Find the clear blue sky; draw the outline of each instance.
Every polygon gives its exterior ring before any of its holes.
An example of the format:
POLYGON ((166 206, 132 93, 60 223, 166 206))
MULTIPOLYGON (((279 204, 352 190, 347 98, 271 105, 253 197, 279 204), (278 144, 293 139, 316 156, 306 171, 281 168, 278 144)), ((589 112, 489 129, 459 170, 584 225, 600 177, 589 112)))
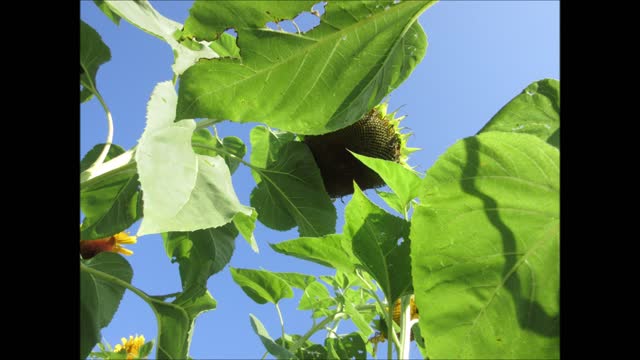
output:
MULTIPOLYGON (((545 78, 559 79, 559 1, 450 1, 444 0, 429 9, 418 19, 428 36, 427 54, 408 79, 389 96, 391 110, 402 106, 399 115, 408 115, 403 124, 413 132, 408 145, 424 149, 413 154, 409 162, 423 173, 456 140, 473 135, 507 102, 531 82, 545 78)), ((115 131, 114 142, 127 149, 135 145, 145 126, 146 104, 156 83, 172 79, 172 51, 166 43, 139 30, 125 21, 117 27, 99 11, 92 1, 81 1, 81 18, 98 31, 111 50, 112 59, 99 69, 97 85, 113 114, 115 131)), ((192 358, 260 358, 265 351, 251 328, 248 314, 253 313, 263 322, 274 338, 279 336, 278 316, 271 304, 259 305, 250 300, 232 280, 226 268, 208 280, 208 288, 218 303, 218 309, 203 314, 198 318, 190 352, 192 358)), ((173 293, 181 289, 177 263, 172 265, 166 255, 159 234, 139 238, 137 244, 129 246, 135 254, 127 258, 134 269, 133 284, 149 294, 173 293)), ((274 253, 267 244, 297 238, 297 231, 277 232, 258 224, 255 233, 261 252, 256 255, 242 238, 238 238, 230 266, 245 268, 262 268, 273 271, 293 271, 317 275, 333 275, 331 269, 274 253)), ((134 294, 127 292, 112 322, 101 334, 114 346, 121 338, 137 333, 151 340, 156 338, 156 321, 150 308, 134 294)), ((81 105, 81 156, 106 137, 105 114, 96 99, 81 105)), ((295 289, 296 298, 281 301, 287 333, 300 335, 311 327, 310 313, 295 310, 301 293, 295 289)), ((152 5, 163 15, 179 22, 185 21, 193 1, 152 1, 152 5)), ((233 177, 234 186, 241 202, 248 205, 250 192, 255 185, 248 169, 241 166, 233 177)), ((238 135, 250 147, 248 136, 253 125, 224 122, 217 127, 221 136, 238 135)), ((339 200, 335 202, 339 216, 336 232, 342 232, 344 204, 339 200)), ((340 324, 339 333, 351 332, 353 327, 340 324)), ((414 346, 410 355, 420 357, 414 346)), ((136 234, 138 222, 129 231, 136 234)), ((376 198, 375 192, 368 191, 369 197, 376 198)), ((315 341, 322 342, 322 338, 313 337, 315 341)), ((345 205, 351 197, 344 197, 345 205)))

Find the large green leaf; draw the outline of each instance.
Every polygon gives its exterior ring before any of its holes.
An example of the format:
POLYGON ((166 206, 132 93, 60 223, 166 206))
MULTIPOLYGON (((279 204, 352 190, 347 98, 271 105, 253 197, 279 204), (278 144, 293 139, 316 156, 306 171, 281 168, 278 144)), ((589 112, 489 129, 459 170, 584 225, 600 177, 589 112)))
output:
POLYGON ((270 354, 274 355, 278 359, 296 359, 296 356, 290 352, 284 347, 278 344, 271 338, 263 324, 259 320, 259 319, 252 314, 249 314, 252 327, 254 331, 258 336, 265 347, 270 354))
POLYGON ((434 1, 407 1, 396 4, 391 0, 374 1, 332 1, 326 8, 317 27, 303 34, 297 34, 271 30, 265 27, 266 22, 293 18, 298 12, 309 11, 314 1, 287 2, 277 1, 196 1, 185 24, 185 33, 201 39, 214 40, 223 29, 234 28, 237 32, 241 59, 223 58, 198 62, 181 76, 178 106, 178 119, 208 117, 243 122, 261 122, 280 129, 303 134, 321 134, 340 129, 353 123, 404 81, 424 56, 426 49, 426 36, 416 20, 434 1))
POLYGON ((81 92, 81 103, 87 100, 91 97, 87 92, 95 94, 98 93, 96 82, 96 76, 99 66, 110 60, 111 56, 109 48, 102 40, 101 36, 90 26, 81 20, 80 27, 80 65, 81 69, 80 82, 84 88, 81 92))
POLYGON ((342 234, 332 234, 322 237, 304 237, 274 244, 269 244, 271 248, 280 253, 296 257, 347 272, 353 272, 356 266, 359 262, 352 252, 350 240, 342 234))
POLYGON ((270 161, 265 168, 254 167, 254 171, 258 174, 259 180, 257 186, 252 192, 250 197, 251 205, 258 211, 258 220, 269 227, 278 230, 287 230, 297 225, 301 236, 320 236, 334 232, 337 216, 335 208, 325 190, 320 173, 310 150, 303 142, 288 142, 281 147, 274 161, 270 161))
POLYGON ((412 269, 417 307, 421 310, 420 325, 430 359, 507 358, 559 358, 559 150, 532 135, 495 132, 488 132, 461 140, 448 149, 427 173, 421 202, 412 217, 411 240, 412 269))
POLYGON ((377 282, 389 301, 392 302, 411 289, 410 247, 408 238, 409 228, 409 223, 384 211, 369 200, 354 181, 354 193, 352 198, 345 208, 345 221, 344 232, 352 241, 352 249, 354 254, 360 261, 362 265, 377 282))
POLYGON ((188 299, 199 296, 206 292, 208 278, 223 269, 225 265, 229 263, 234 250, 235 240, 238 232, 233 224, 229 223, 221 227, 187 232, 171 232, 163 234, 164 245, 167 254, 174 262, 178 262, 183 289, 182 293, 177 299, 188 299))
MULTIPOLYGON (((116 176, 110 177, 108 181, 103 181, 83 190, 80 199, 81 209, 85 217, 80 228, 80 238, 84 240, 96 239, 111 236, 128 228, 142 216, 142 204, 137 175, 124 173, 116 176)), ((97 158, 105 144, 99 144, 90 150, 81 161, 80 165, 81 171, 86 170, 97 158)), ((112 143, 105 160, 109 160, 123 153, 124 149, 112 143)))
MULTIPOLYGON (((291 133, 269 129, 268 127, 262 126, 255 126, 250 133, 250 141, 252 149, 250 159, 252 165, 261 168, 267 168, 271 164, 277 162, 277 157, 283 146, 295 139, 295 135, 291 133)), ((258 184, 262 179, 259 174, 253 169, 252 174, 258 184)))
POLYGON ((284 280, 292 287, 299 288, 297 289, 305 290, 308 286, 316 281, 314 276, 299 273, 291 272, 270 272, 284 280))
POLYGON ((194 120, 184 120, 174 124, 176 96, 172 83, 167 81, 157 85, 148 104, 147 125, 138 145, 135 155, 144 201, 144 216, 138 234, 140 235, 173 231, 191 231, 218 227, 230 222, 239 211, 250 216, 252 209, 241 205, 234 191, 228 167, 220 156, 212 157, 194 153, 191 140, 195 125, 194 120))
POLYGON ((559 148, 560 120, 560 81, 553 79, 543 79, 535 82, 526 87, 521 93, 515 97, 500 110, 478 133, 492 131, 512 132, 532 134, 544 140, 555 147, 559 148))
MULTIPOLYGON (((125 289, 95 276, 86 271, 80 271, 80 357, 85 359, 100 338, 100 330, 109 324, 117 310, 124 293, 125 289)), ((133 275, 133 271, 130 265, 121 255, 109 252, 103 252, 88 260, 80 260, 84 265, 92 269, 108 274, 130 284, 133 275)))
POLYGON ((179 34, 182 24, 165 17, 155 10, 147 0, 126 1, 116 0, 105 0, 104 4, 108 6, 110 10, 140 29, 168 43, 171 47, 173 51, 175 59, 172 69, 176 75, 180 75, 188 68, 200 59, 204 58, 211 59, 219 56, 208 46, 199 46, 198 50, 194 50, 176 40, 176 35, 179 34))
POLYGON ((411 200, 418 196, 419 191, 422 180, 417 173, 398 163, 391 161, 361 155, 351 152, 355 157, 378 174, 393 191, 397 195, 403 210, 401 214, 407 214, 411 200))
POLYGON ((276 304, 283 298, 293 298, 293 292, 289 284, 283 279, 269 271, 263 270, 244 269, 236 268, 229 268, 233 279, 251 299, 260 304, 264 304, 268 302, 276 304))

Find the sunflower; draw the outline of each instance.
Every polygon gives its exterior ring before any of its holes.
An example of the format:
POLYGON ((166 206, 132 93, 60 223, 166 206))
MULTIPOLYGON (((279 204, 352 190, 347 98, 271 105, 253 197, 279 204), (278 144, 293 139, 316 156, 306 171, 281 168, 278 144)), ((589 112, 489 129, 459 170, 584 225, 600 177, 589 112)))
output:
POLYGON ((107 251, 119 253, 125 255, 132 255, 133 251, 123 247, 122 244, 134 244, 138 241, 136 236, 131 236, 123 231, 112 236, 93 240, 80 240, 80 253, 83 259, 89 259, 102 252, 107 251))
POLYGON ((123 349, 127 352, 127 360, 131 360, 138 357, 140 349, 145 343, 145 339, 143 335, 136 335, 136 337, 130 336, 128 341, 125 337, 121 338, 122 344, 117 344, 114 349, 114 352, 119 352, 123 349))

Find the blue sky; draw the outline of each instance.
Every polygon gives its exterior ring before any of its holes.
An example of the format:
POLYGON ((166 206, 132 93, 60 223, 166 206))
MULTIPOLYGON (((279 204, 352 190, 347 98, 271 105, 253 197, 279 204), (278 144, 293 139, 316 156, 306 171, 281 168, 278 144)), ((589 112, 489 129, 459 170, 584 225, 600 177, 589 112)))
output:
MULTIPOLYGON (((428 36, 427 54, 408 79, 389 96, 390 110, 403 106, 398 115, 408 115, 402 124, 415 134, 409 139, 409 146, 423 149, 411 156, 409 163, 421 172, 426 171, 446 149, 459 139, 473 135, 505 104, 531 82, 545 78, 559 79, 559 1, 448 1, 444 0, 429 9, 418 19, 428 36)), ((99 69, 97 85, 113 114, 115 131, 114 142, 127 149, 135 145, 145 126, 146 104, 156 83, 172 79, 173 56, 170 47, 160 40, 137 29, 124 20, 117 27, 99 11, 92 1, 81 1, 81 18, 98 31, 111 50, 112 59, 99 69)), ((250 300, 232 280, 228 267, 208 280, 208 288, 218 303, 218 309, 203 314, 198 318, 190 352, 192 358, 260 358, 265 349, 251 329, 248 313, 252 313, 262 321, 274 338, 279 336, 278 316, 272 304, 259 305, 250 300)), ((137 244, 129 246, 135 254, 127 258, 134 270, 133 284, 149 294, 173 293, 181 288, 177 264, 170 264, 158 234, 139 238, 137 244)), ((267 244, 297 238, 297 230, 278 232, 258 224, 255 235, 261 251, 256 255, 242 238, 238 238, 230 266, 244 268, 262 268, 273 271, 293 271, 316 275, 332 275, 331 269, 274 253, 267 244)), ((103 337, 113 345, 121 338, 137 333, 151 340, 156 337, 156 321, 150 308, 134 294, 127 292, 111 324, 102 331, 103 337)), ((81 105, 81 157, 96 144, 104 141, 107 130, 104 112, 96 99, 81 105)), ((281 301, 287 333, 300 335, 311 327, 310 313, 295 310, 301 293, 296 290, 296 298, 281 301)), ((193 1, 151 1, 152 5, 163 15, 179 22, 185 21, 193 1)), ((249 204, 249 194, 255 185, 248 169, 241 166, 233 177, 233 183, 241 203, 249 204)), ((239 124, 224 122, 217 127, 221 136, 238 135, 250 147, 249 132, 255 124, 239 124)), ((342 232, 344 206, 351 197, 344 197, 344 204, 339 200, 335 202, 339 216, 336 232, 342 232)), ((353 327, 340 324, 339 333, 349 332, 353 327)), ((135 224, 129 231, 134 235, 139 224, 135 224)), ((420 357, 414 346, 411 353, 413 357, 420 357)), ((369 197, 376 198, 375 192, 368 191, 369 197)), ((322 337, 313 337, 315 341, 322 342, 322 337)))

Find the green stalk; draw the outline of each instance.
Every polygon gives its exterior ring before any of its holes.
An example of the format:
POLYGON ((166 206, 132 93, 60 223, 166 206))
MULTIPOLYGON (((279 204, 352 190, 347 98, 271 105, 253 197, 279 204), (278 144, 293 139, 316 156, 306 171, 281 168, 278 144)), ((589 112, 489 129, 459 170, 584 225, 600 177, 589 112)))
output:
POLYGON ((282 337, 281 336, 283 347, 285 343, 285 334, 284 323, 281 311, 278 304, 276 303, 274 304, 278 314, 280 322, 281 327, 282 337))

